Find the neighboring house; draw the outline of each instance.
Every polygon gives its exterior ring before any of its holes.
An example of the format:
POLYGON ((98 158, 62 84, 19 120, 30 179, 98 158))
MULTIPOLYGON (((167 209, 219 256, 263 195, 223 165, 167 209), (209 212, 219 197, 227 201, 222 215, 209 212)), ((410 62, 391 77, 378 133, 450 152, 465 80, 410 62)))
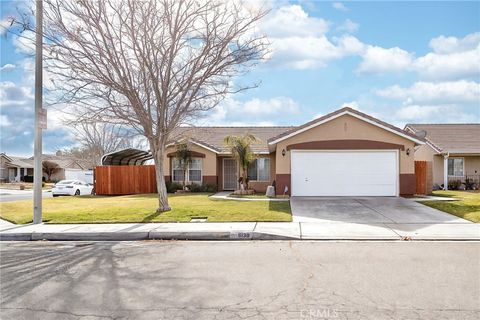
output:
MULTIPOLYGON (((189 140, 193 159, 187 174, 187 181, 198 183, 217 185, 219 190, 233 190, 238 188, 239 168, 222 139, 228 135, 242 135, 249 132, 261 140, 251 146, 258 157, 248 170, 251 187, 260 192, 264 192, 267 186, 275 181, 277 194, 285 193, 294 196, 387 196, 410 195, 415 193, 416 185, 414 167, 414 150, 425 143, 423 139, 412 133, 396 127, 363 113, 347 107, 343 108, 297 127, 181 127, 176 133, 177 141, 189 140)), ((175 157, 175 146, 172 144, 167 147, 167 157, 163 167, 167 181, 182 182, 183 173, 175 157)))
POLYGON ((28 159, 20 157, 12 156, 8 156, 4 153, 0 153, 1 169, 1 182, 15 182, 24 181, 24 176, 32 176, 34 167, 33 160, 28 159))
POLYGON ((415 160, 431 162, 434 188, 443 188, 449 185, 454 185, 458 186, 458 183, 464 183, 467 178, 474 180, 478 187, 480 180, 480 124, 407 124, 404 129, 419 136, 424 136, 426 141, 425 145, 417 147, 415 151, 415 160))
MULTIPOLYGON (((87 176, 87 178, 81 180, 91 180, 85 182, 93 182, 93 174, 91 171, 93 169, 93 165, 89 161, 68 157, 44 154, 41 159, 44 161, 48 161, 58 164, 58 169, 49 177, 53 181, 57 181, 65 179, 76 179, 80 177, 87 176), (88 176, 92 177, 89 179, 88 176)), ((33 177, 34 169, 34 157, 29 158, 12 156, 2 153, 0 154, 1 164, 1 176, 2 182, 16 182, 25 181, 26 176, 33 177)), ((48 178, 47 174, 43 171, 43 177, 48 178)))

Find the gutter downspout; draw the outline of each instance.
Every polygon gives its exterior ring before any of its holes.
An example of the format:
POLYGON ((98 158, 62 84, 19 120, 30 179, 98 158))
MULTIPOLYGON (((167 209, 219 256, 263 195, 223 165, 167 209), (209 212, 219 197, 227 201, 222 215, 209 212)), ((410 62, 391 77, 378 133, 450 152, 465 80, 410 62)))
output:
POLYGON ((444 154, 444 190, 448 190, 448 164, 449 152, 447 152, 445 156, 444 154))

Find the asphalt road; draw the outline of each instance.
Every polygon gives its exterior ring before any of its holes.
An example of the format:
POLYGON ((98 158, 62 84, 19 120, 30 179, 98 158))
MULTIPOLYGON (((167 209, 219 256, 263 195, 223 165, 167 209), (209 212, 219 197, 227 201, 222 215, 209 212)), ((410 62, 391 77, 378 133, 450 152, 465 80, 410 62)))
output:
MULTIPOLYGON (((4 192, 0 191, 0 202, 20 201, 21 200, 33 200, 33 192, 27 192, 20 194, 8 194, 8 191, 4 192)), ((50 192, 42 192, 43 199, 44 198, 52 198, 52 193, 50 192)))
POLYGON ((33 242, 1 243, 1 275, 1 319, 257 319, 480 319, 480 242, 240 242, 149 242, 33 242))

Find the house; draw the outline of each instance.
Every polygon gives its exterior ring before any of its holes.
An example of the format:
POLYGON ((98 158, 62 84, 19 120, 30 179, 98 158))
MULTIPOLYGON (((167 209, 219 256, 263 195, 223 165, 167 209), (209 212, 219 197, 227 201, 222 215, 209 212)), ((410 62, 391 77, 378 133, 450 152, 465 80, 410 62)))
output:
POLYGON ((426 142, 423 146, 418 146, 415 151, 415 160, 431 162, 434 189, 445 188, 463 188, 467 178, 475 182, 478 189, 480 181, 480 124, 406 124, 405 130, 415 134, 425 137, 426 142))
POLYGON ((24 181, 25 176, 33 176, 33 169, 34 167, 33 160, 20 157, 12 156, 8 156, 4 153, 0 153, 0 163, 1 167, 0 171, 0 182, 15 182, 24 181))
MULTIPOLYGON (((73 179, 84 178, 81 180, 92 180, 86 182, 92 182, 93 180, 93 173, 91 173, 93 166, 91 162, 86 160, 69 157, 45 154, 42 157, 42 161, 50 163, 56 168, 51 173, 49 178, 47 171, 43 169, 43 177, 52 181, 57 181, 65 179, 73 179), (85 173, 88 176, 92 176, 92 178, 86 177, 85 179, 85 173)), ((2 182, 19 182, 24 181, 28 182, 33 180, 34 164, 34 158, 32 157, 27 158, 8 155, 1 153, 0 156, 1 174, 0 178, 2 182)))
MULTIPOLYGON (((223 140, 226 135, 242 135, 249 132, 261 140, 253 144, 252 149, 257 157, 249 169, 250 186, 260 192, 264 192, 267 186, 275 182, 277 194, 289 194, 293 196, 388 196, 411 195, 415 193, 414 151, 416 147, 424 145, 424 139, 409 131, 403 130, 359 111, 346 107, 296 127, 181 127, 176 133, 176 141, 185 139, 190 142, 193 159, 187 173, 187 181, 203 184, 214 184, 221 190, 233 190, 238 188, 239 169, 223 140)), ((167 147, 167 156, 164 163, 165 181, 182 182, 183 173, 175 157, 175 146, 172 144, 167 147)))

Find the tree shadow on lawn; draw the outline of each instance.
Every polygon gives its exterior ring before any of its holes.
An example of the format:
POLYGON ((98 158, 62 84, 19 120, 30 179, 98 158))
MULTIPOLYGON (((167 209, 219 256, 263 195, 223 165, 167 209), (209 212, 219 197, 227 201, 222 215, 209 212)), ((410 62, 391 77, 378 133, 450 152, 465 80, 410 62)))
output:
POLYGON ((289 214, 291 214, 291 210, 290 203, 289 201, 269 201, 269 210, 272 211, 281 212, 289 214))

